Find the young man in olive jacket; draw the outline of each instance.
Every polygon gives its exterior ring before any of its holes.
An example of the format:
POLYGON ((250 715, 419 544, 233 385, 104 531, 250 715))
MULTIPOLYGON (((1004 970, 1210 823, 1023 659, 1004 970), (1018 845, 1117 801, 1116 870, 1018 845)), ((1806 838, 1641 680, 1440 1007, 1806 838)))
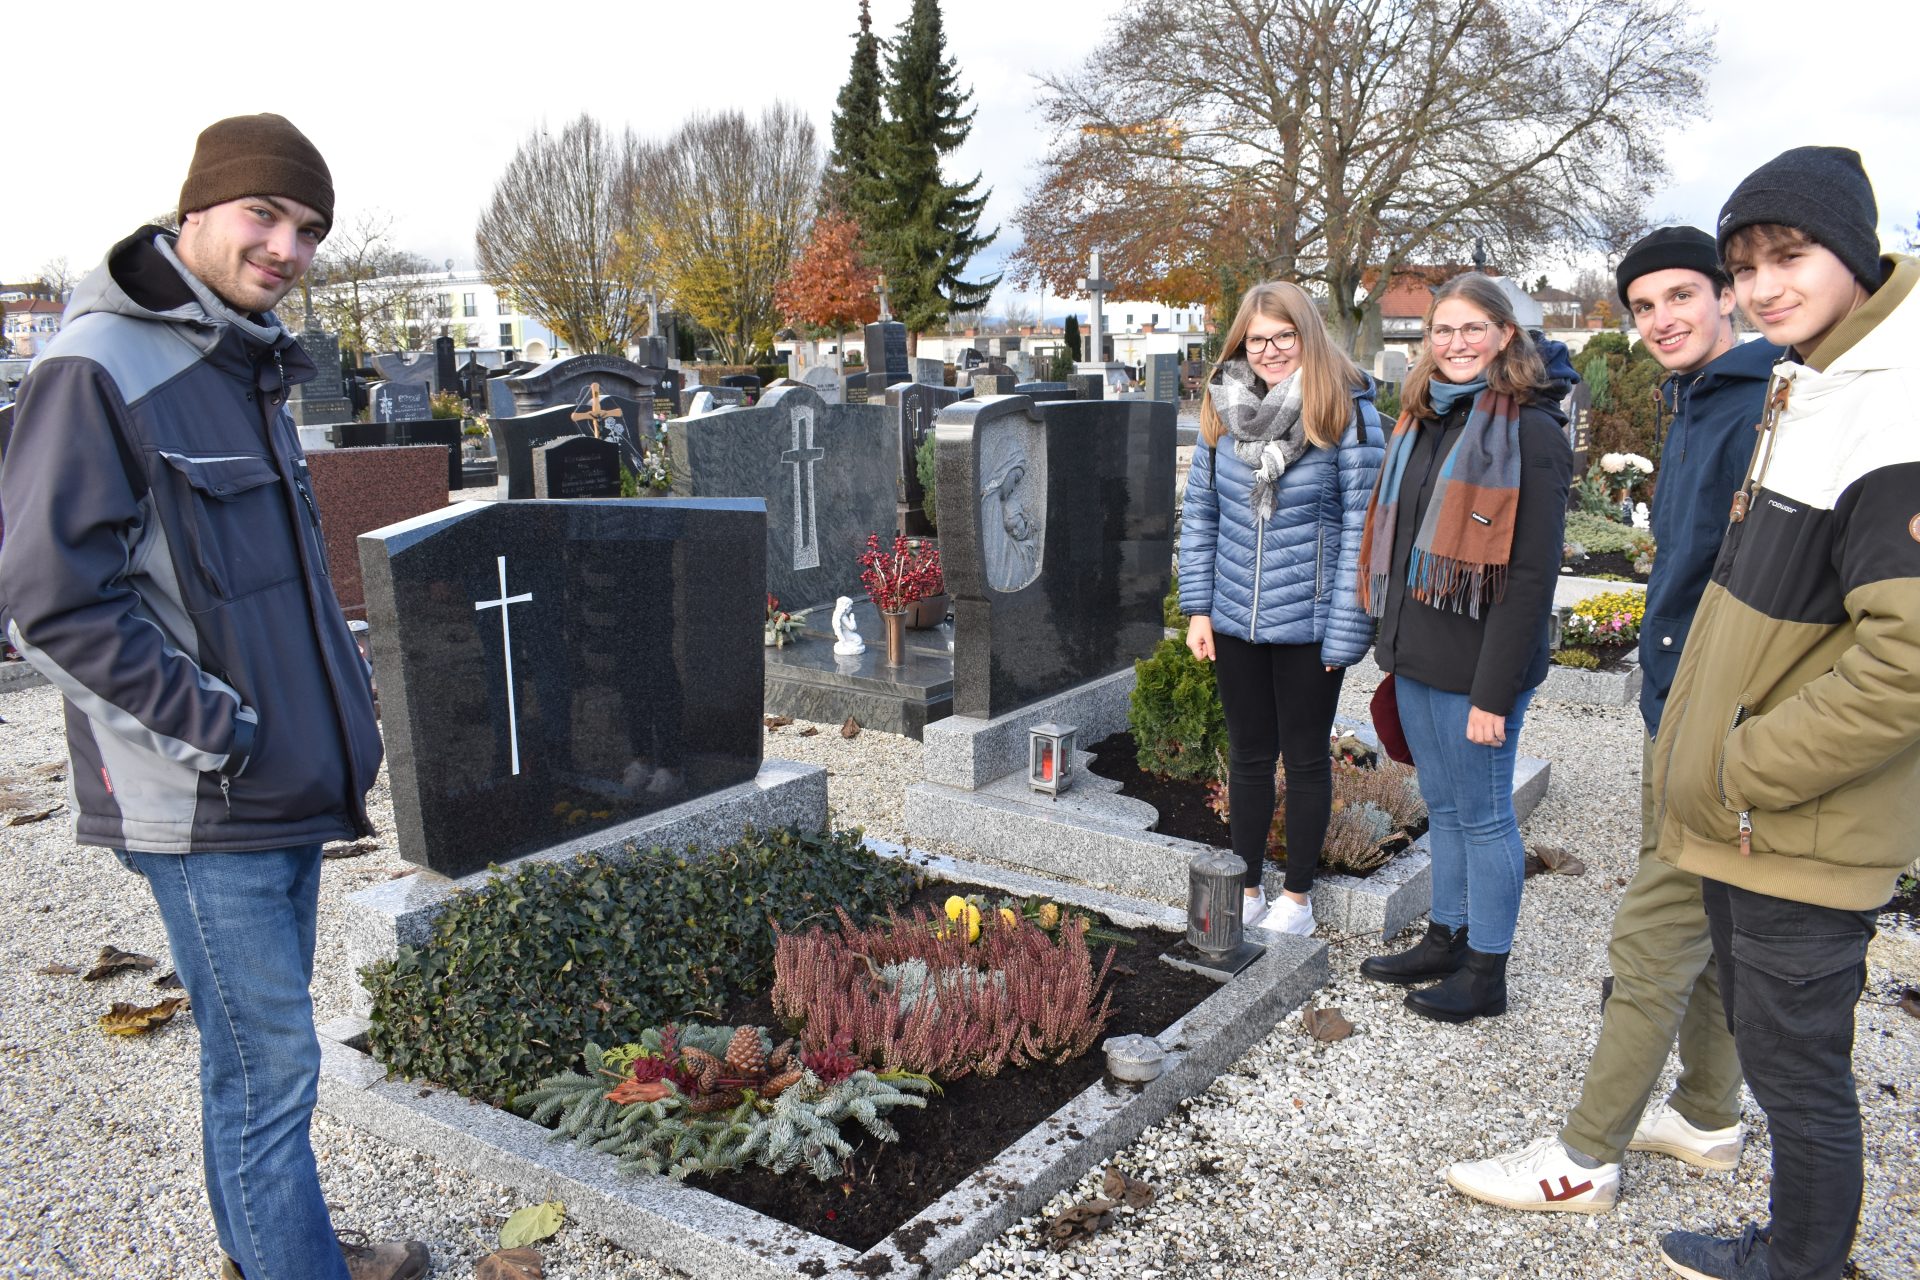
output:
POLYGON ((1875 917, 1913 856, 1920 797, 1920 262, 1879 254, 1875 197, 1855 152, 1808 146, 1779 155, 1741 182, 1721 212, 1717 239, 1743 313, 1792 355, 1775 369, 1752 465, 1731 510, 1732 522, 1692 627, 1654 748, 1655 794, 1662 818, 1658 857, 1701 877, 1724 1003, 1746 1080, 1768 1117, 1773 1153, 1770 1225, 1727 1240, 1676 1230, 1663 1239, 1662 1258, 1682 1276, 1771 1280, 1837 1280, 1845 1270, 1863 1196, 1862 1134, 1851 1064, 1854 1018, 1875 917))
POLYGON ((1741 1155, 1740 1071, 1725 1017, 1699 878, 1654 857, 1659 823, 1652 800, 1651 748, 1694 615, 1726 529, 1728 504, 1745 475, 1771 369, 1784 352, 1768 341, 1735 342, 1734 296, 1712 236, 1691 226, 1652 231, 1629 250, 1615 271, 1619 294, 1650 353, 1670 374, 1662 389, 1663 415, 1671 414, 1660 451, 1660 473, 1651 518, 1658 554, 1649 583, 1641 632, 1642 710, 1647 736, 1643 759, 1640 863, 1617 911, 1608 955, 1614 983, 1580 1101, 1560 1133, 1513 1152, 1449 1167, 1447 1181, 1466 1195, 1517 1209, 1594 1213, 1613 1207, 1625 1150, 1656 1151, 1707 1169, 1732 1169, 1741 1155), (1682 1068, 1669 1102, 1647 1105, 1677 1036, 1682 1068))
POLYGON ((314 367, 271 312, 308 267, 333 218, 333 189, 326 163, 305 136, 279 115, 222 119, 201 133, 181 195, 179 234, 147 226, 120 243, 74 293, 62 331, 25 378, 0 486, 7 531, 0 557, 0 609, 12 644, 64 694, 77 842, 110 849, 152 889, 200 1039, 203 1169, 227 1276, 272 1280, 410 1280, 427 1272, 428 1253, 418 1242, 339 1242, 333 1232, 308 1135, 321 1061, 310 997, 323 841, 373 833, 363 803, 382 756, 367 672, 333 592, 303 450, 285 404, 289 384, 313 377, 314 367))

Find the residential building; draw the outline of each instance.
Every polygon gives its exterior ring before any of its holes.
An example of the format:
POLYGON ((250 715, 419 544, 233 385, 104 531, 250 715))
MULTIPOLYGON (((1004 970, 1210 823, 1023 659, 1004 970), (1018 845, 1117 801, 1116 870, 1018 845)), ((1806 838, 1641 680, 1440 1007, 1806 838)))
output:
POLYGON ((5 316, 0 325, 0 334, 8 341, 13 357, 29 358, 39 353, 60 329, 65 304, 43 298, 4 299, 5 316))

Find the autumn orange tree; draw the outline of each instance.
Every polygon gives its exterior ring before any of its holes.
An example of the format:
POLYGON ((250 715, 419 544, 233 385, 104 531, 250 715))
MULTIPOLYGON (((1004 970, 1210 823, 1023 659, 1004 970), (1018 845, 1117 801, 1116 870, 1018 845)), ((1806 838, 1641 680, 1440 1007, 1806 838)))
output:
POLYGON ((845 214, 827 213, 817 216, 810 235, 788 274, 775 290, 775 302, 788 322, 816 337, 832 333, 839 340, 846 331, 878 320, 879 314, 877 294, 880 273, 866 260, 859 226, 845 214))

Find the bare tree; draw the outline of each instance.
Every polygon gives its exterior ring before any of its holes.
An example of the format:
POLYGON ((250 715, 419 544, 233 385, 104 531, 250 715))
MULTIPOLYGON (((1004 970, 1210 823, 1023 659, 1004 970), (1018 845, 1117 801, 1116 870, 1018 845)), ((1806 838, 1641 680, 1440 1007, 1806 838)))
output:
POLYGON ((1659 136, 1677 120, 1699 114, 1711 57, 1708 32, 1694 30, 1687 0, 1143 0, 1116 19, 1106 41, 1079 70, 1044 80, 1044 105, 1055 136, 1040 180, 1017 217, 1026 242, 1014 259, 1019 280, 1067 290, 1094 248, 1104 251, 1103 272, 1124 292, 1182 302, 1230 296, 1251 279, 1277 277, 1318 283, 1330 301, 1330 321, 1349 347, 1357 350, 1397 267, 1466 258, 1481 238, 1501 260, 1520 262, 1573 245, 1619 248, 1638 231, 1646 198, 1665 176, 1659 136))
POLYGON ((661 146, 638 155, 634 169, 634 261, 645 264, 675 304, 710 332, 725 361, 738 362, 770 347, 780 316, 775 291, 789 273, 809 231, 819 183, 820 162, 814 127, 798 109, 777 102, 754 122, 738 111, 692 118, 661 146))
POLYGON ((395 247, 391 237, 393 215, 369 208, 350 223, 334 225, 306 275, 304 287, 289 294, 275 310, 280 321, 296 331, 306 326, 308 297, 320 326, 338 337, 343 348, 364 355, 375 350, 422 350, 434 335, 445 300, 429 277, 434 265, 421 256, 395 247))
POLYGON ((644 148, 628 130, 615 137, 584 113, 554 136, 538 130, 518 147, 479 221, 475 237, 479 268, 496 287, 509 289, 523 312, 544 324, 565 344, 579 352, 620 352, 647 330, 646 288, 651 274, 640 245, 631 237, 633 184, 644 148))
POLYGON ((40 269, 40 281, 46 288, 51 299, 63 303, 69 299, 73 288, 79 281, 80 275, 73 270, 66 257, 62 255, 49 260, 40 269))

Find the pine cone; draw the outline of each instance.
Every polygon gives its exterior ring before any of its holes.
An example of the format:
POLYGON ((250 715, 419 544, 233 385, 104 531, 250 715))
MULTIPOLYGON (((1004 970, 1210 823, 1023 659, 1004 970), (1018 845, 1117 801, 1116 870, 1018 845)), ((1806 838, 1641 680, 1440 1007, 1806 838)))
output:
POLYGON ((730 1069, 728 1074, 736 1078, 756 1078, 763 1074, 768 1063, 757 1030, 750 1026, 742 1026, 734 1033, 724 1057, 724 1063, 730 1069))
POLYGON ((762 1097, 768 1100, 776 1099, 788 1088, 800 1081, 805 1074, 803 1068, 793 1067, 769 1079, 759 1090, 762 1097))
POLYGON ((688 1103, 688 1108, 691 1112, 704 1114, 731 1109, 739 1105, 743 1098, 742 1092, 738 1089, 727 1089, 718 1092, 706 1093, 688 1103))
POLYGON ((695 1076, 703 1093, 711 1093, 719 1087, 719 1080, 725 1073, 724 1065, 721 1060, 701 1049, 690 1047, 683 1051, 682 1065, 695 1076))
POLYGON ((783 1073, 794 1063, 793 1052, 794 1041, 790 1038, 781 1042, 768 1057, 766 1069, 771 1076, 783 1073))

